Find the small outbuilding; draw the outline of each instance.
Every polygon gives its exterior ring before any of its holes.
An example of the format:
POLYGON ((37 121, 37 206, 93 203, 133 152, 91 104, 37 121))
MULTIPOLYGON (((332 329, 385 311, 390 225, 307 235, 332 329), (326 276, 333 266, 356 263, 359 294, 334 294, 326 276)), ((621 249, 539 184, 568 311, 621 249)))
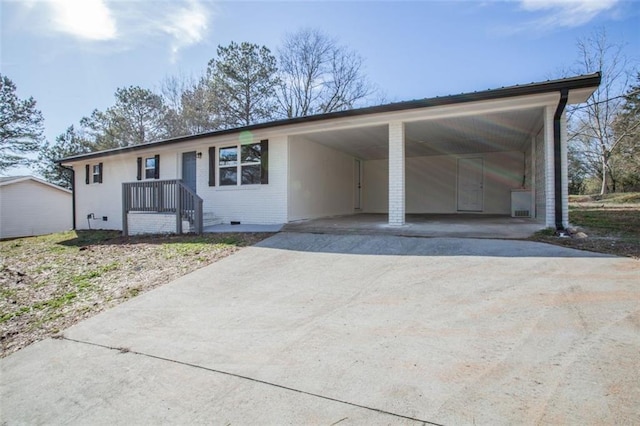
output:
POLYGON ((32 176, 18 176, 14 177, 0 177, 0 239, 49 234, 72 229, 73 225, 72 200, 72 192, 69 190, 32 176))

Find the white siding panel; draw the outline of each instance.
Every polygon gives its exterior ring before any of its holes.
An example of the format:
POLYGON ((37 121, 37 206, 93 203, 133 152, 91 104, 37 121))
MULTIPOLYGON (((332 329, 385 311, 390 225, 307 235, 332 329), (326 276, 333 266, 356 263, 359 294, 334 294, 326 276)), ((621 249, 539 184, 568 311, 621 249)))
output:
POLYGON ((290 141, 289 153, 290 171, 289 210, 289 221, 348 214, 354 213, 354 157, 319 144, 300 139, 290 141))
POLYGON ((33 180, 27 180, 0 187, 0 238, 6 238, 41 235, 69 230, 72 228, 72 197, 71 193, 57 189, 33 180))

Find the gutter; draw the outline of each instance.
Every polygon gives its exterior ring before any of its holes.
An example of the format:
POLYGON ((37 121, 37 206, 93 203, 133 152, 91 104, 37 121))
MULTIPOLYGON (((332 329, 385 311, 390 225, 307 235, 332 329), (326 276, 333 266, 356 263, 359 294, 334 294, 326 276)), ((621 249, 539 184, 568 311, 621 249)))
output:
POLYGON ((76 228, 76 202, 75 179, 75 171, 72 167, 66 166, 63 165, 59 163, 59 166, 71 172, 71 177, 72 177, 71 181, 72 201, 72 228, 75 232, 76 228))
POLYGON ((554 159, 555 207, 555 225, 557 231, 564 231, 564 227, 562 221, 563 215, 562 192, 563 187, 562 176, 561 136, 561 118, 567 104, 569 91, 567 87, 560 89, 560 98, 554 117, 553 125, 554 139, 554 159))

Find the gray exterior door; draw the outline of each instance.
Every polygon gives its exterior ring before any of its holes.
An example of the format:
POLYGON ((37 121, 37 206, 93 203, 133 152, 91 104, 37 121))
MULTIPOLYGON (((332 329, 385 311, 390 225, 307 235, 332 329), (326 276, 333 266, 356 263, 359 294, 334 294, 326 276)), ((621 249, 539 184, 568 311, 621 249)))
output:
POLYGON ((182 180, 184 184, 195 192, 196 192, 196 153, 194 150, 193 152, 182 153, 182 180))

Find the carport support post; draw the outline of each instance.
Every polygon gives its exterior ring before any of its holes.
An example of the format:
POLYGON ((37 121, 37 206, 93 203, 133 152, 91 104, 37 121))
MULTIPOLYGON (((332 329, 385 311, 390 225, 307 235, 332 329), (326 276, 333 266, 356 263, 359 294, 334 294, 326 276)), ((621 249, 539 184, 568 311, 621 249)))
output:
POLYGON ((389 125, 389 188, 388 197, 389 195, 388 217, 389 225, 396 226, 404 225, 405 221, 405 134, 404 123, 400 122, 391 122, 389 125))

